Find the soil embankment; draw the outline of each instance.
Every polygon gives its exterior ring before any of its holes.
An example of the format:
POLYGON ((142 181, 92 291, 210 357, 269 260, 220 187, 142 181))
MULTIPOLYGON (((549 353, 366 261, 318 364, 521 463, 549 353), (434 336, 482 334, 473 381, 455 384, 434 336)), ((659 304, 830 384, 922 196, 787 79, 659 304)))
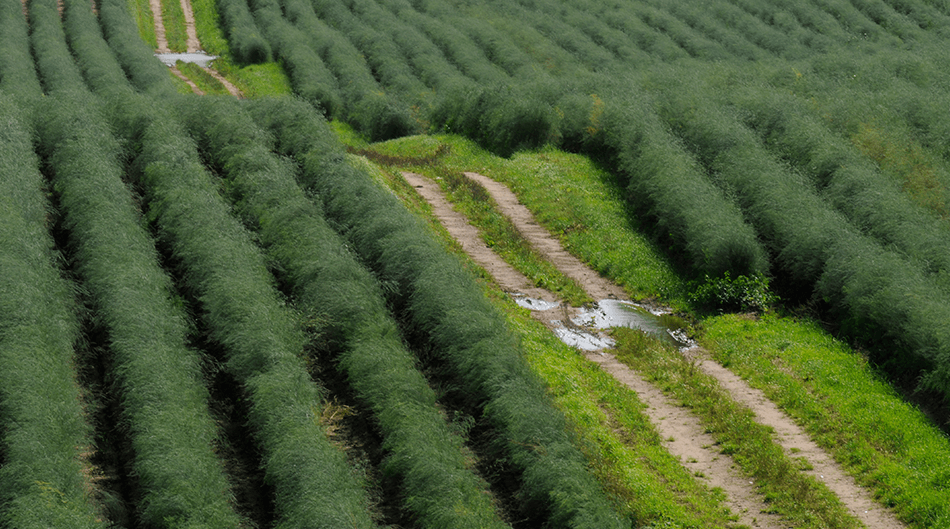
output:
MULTIPOLYGON (((662 437, 668 450, 696 475, 702 476, 711 487, 720 487, 728 496, 728 505, 739 517, 739 522, 753 527, 784 527, 778 515, 768 514, 769 508, 753 482, 738 473, 730 457, 712 448, 716 444, 695 415, 672 401, 640 375, 618 361, 606 350, 584 352, 585 356, 633 390, 648 407, 646 412, 662 437)), ((706 374, 715 378, 734 400, 751 409, 759 423, 775 430, 775 440, 789 456, 806 460, 811 468, 807 472, 826 485, 838 497, 853 516, 870 528, 897 529, 904 527, 889 511, 873 501, 868 492, 860 486, 796 424, 760 391, 751 387, 742 379, 709 358, 708 352, 698 347, 682 350, 706 374)), ((531 245, 564 273, 578 282, 594 299, 625 298, 623 290, 602 277, 564 250, 559 241, 538 224, 531 213, 506 186, 477 173, 465 172, 465 176, 482 185, 531 245)), ((484 267, 504 290, 547 300, 557 299, 550 293, 522 292, 527 279, 505 263, 481 241, 476 230, 447 203, 435 183, 411 172, 403 175, 433 207, 433 212, 475 261, 484 267)), ((538 320, 551 319, 534 312, 538 320)))

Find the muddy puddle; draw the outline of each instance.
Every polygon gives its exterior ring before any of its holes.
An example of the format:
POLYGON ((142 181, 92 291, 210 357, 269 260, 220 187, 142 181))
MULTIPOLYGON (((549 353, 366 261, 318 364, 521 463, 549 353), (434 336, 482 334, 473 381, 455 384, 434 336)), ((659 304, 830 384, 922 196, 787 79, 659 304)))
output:
MULTIPOLYGON (((687 335, 682 320, 666 312, 652 311, 646 307, 632 302, 612 299, 604 299, 591 306, 573 310, 574 314, 566 321, 562 319, 549 320, 554 332, 565 343, 583 350, 590 351, 612 347, 614 342, 602 332, 612 327, 626 327, 640 330, 678 348, 688 348, 696 345, 687 335)), ((533 311, 546 311, 560 306, 559 304, 522 296, 514 296, 516 303, 533 311)))
POLYGON ((206 69, 211 62, 218 57, 199 52, 197 53, 157 53, 154 55, 167 66, 174 66, 178 60, 188 63, 194 63, 206 69))

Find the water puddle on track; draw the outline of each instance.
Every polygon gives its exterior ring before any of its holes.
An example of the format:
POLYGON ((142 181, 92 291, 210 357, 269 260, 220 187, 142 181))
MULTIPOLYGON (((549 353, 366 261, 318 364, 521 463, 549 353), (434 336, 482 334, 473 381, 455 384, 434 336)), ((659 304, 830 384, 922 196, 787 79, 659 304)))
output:
MULTIPOLYGON (((577 309, 572 316, 566 319, 555 319, 549 320, 556 335, 567 344, 585 351, 593 351, 613 347, 614 341, 600 332, 613 327, 626 327, 639 330, 654 336, 667 343, 682 349, 697 345, 687 336, 682 320, 666 312, 651 310, 644 306, 632 302, 613 299, 604 299, 590 306, 577 309)), ((559 307, 561 304, 517 295, 513 297, 518 305, 533 311, 546 311, 559 307)))
POLYGON ((208 67, 211 61, 212 61, 218 57, 202 53, 156 53, 155 56, 167 66, 174 66, 178 60, 188 63, 194 63, 204 68, 208 67))

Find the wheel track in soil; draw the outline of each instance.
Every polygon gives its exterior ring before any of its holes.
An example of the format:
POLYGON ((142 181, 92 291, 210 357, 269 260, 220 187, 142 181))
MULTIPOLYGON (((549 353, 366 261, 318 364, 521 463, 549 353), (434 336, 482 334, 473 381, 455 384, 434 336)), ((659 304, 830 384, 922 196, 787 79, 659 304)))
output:
MULTIPOLYGON (((184 14, 187 38, 186 43, 186 53, 198 53, 202 51, 200 41, 197 36, 193 11, 190 0, 179 0, 184 14)), ((161 0, 150 0, 150 9, 153 16, 157 45, 156 54, 171 54, 168 44, 161 11, 161 0)), ((200 67, 207 73, 220 82, 232 96, 242 98, 243 94, 236 86, 211 67, 200 67)), ((189 79, 175 65, 169 68, 173 74, 187 83, 197 95, 205 95, 194 82, 189 79)))
MULTIPOLYGON (((665 447, 694 475, 701 475, 709 487, 720 487, 728 497, 727 504, 739 517, 739 522, 757 528, 777 528, 787 526, 778 515, 767 513, 768 506, 749 478, 739 473, 730 457, 710 448, 716 444, 695 415, 666 396, 640 374, 620 362, 610 352, 601 350, 581 353, 635 392, 647 406, 646 412, 662 439, 665 447)), ((902 529, 906 527, 888 510, 879 504, 793 421, 761 392, 710 358, 709 352, 697 346, 682 352, 704 373, 716 379, 734 400, 752 411, 757 422, 774 430, 773 438, 789 457, 805 459, 812 468, 806 472, 825 484, 842 502, 847 510, 867 527, 874 529, 902 529)), ((626 295, 620 287, 602 277, 564 249, 558 240, 537 223, 533 215, 506 186, 478 173, 464 172, 465 176, 484 187, 500 208, 533 247, 567 276, 575 280, 595 299, 626 299, 626 295)), ((503 290, 549 301, 558 300, 553 294, 533 287, 529 280, 506 263, 482 242, 476 229, 450 205, 435 182, 415 173, 403 172, 403 177, 433 207, 433 213, 472 258, 489 272, 503 290)), ((539 311, 532 311, 533 316, 550 327, 550 317, 539 311)), ((569 309, 563 308, 565 320, 569 309)))

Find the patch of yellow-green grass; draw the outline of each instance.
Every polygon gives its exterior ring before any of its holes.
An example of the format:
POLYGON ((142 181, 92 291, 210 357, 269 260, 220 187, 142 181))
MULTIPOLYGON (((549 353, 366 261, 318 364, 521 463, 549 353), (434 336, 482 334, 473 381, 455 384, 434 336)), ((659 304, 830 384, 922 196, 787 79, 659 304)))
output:
POLYGON ((161 3, 161 11, 166 40, 170 51, 177 53, 183 53, 187 51, 187 33, 184 13, 179 0, 163 0, 161 3))
POLYGON ((187 82, 176 75, 169 70, 169 74, 175 87, 177 92, 181 94, 193 94, 194 90, 187 82))
POLYGON ((223 32, 218 23, 220 19, 218 15, 216 1, 214 0, 191 0, 192 9, 195 22, 195 28, 197 36, 201 44, 202 49, 210 55, 225 56, 229 54, 228 44, 223 32))
POLYGON ((182 61, 177 61, 176 66, 182 74, 189 78, 204 94, 211 95, 228 95, 229 93, 226 87, 218 80, 199 66, 193 63, 186 63, 182 61))
POLYGON ((152 14, 149 0, 128 0, 128 8, 136 23, 141 38, 154 50, 158 48, 157 37, 156 37, 153 14, 152 14))
POLYGON ((211 64, 217 71, 236 86, 246 98, 263 97, 274 97, 289 96, 293 93, 289 79, 281 66, 274 62, 238 67, 226 59, 218 58, 211 64))
POLYGON ((356 149, 364 149, 368 148, 370 144, 366 137, 357 132, 352 126, 342 121, 334 119, 328 122, 340 140, 346 147, 356 149))
POLYGON ((705 428, 716 440, 719 449, 733 458, 739 470, 749 477, 770 506, 772 512, 781 516, 793 527, 821 529, 840 528, 856 529, 863 526, 847 510, 835 494, 813 477, 802 472, 801 463, 788 456, 774 440, 772 429, 757 422, 752 411, 734 401, 713 377, 705 374, 675 348, 639 331, 625 328, 615 328, 612 333, 617 342, 616 352, 618 360, 644 374, 667 394, 689 409, 698 417, 705 428))
POLYGON ((873 369, 861 355, 831 337, 814 323, 771 314, 758 319, 726 314, 703 321, 703 343, 719 361, 760 389, 797 421, 810 435, 884 504, 893 506, 897 515, 913 528, 950 527, 950 439, 918 409, 904 400, 873 369))
POLYGON ((686 284, 675 272, 653 243, 638 231, 639 222, 623 195, 613 175, 599 167, 584 156, 567 153, 550 147, 535 151, 519 152, 509 159, 496 156, 478 147, 475 143, 456 135, 437 135, 408 137, 374 145, 373 150, 392 156, 409 157, 430 156, 440 150, 438 161, 443 167, 454 172, 469 171, 478 172, 509 186, 540 223, 559 239, 566 249, 602 275, 618 283, 635 299, 657 298, 678 308, 686 307, 686 284))

